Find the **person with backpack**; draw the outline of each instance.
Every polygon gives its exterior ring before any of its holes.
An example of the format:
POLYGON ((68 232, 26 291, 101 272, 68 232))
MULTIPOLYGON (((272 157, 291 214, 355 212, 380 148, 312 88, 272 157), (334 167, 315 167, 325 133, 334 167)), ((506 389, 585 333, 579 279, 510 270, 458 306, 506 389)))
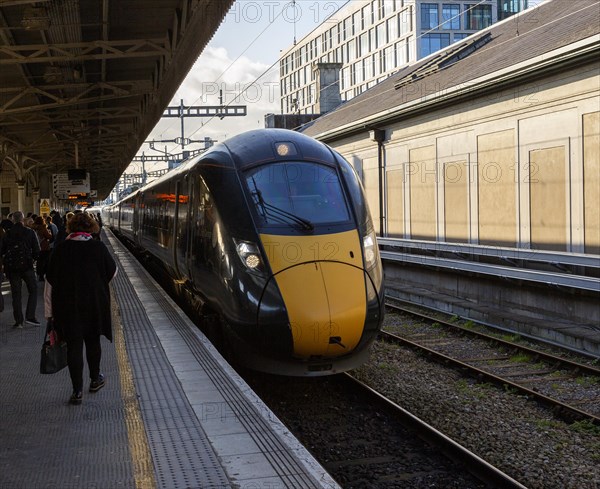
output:
POLYGON ((38 326, 42 324, 35 318, 37 303, 37 283, 34 268, 34 261, 39 257, 40 247, 35 231, 24 226, 23 222, 24 218, 23 212, 15 211, 12 216, 14 224, 4 237, 0 251, 5 273, 10 283, 12 298, 14 321, 13 329, 23 329, 22 293, 22 282, 24 281, 28 291, 28 295, 25 318, 25 322, 38 326))
MULTIPOLYGON (((4 271, 2 257, 0 254, 0 287, 4 279, 4 274, 3 269, 4 271)), ((4 242, 4 237, 6 233, 3 226, 2 226, 0 222, 0 249, 1 251, 3 240, 4 242)), ((4 298, 0 290, 0 312, 4 312, 4 298)))

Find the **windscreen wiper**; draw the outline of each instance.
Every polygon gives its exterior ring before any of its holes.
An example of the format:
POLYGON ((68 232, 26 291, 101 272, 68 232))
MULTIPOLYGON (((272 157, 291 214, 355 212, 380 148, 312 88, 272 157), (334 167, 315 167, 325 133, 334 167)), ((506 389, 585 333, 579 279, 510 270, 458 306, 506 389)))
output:
POLYGON ((299 225, 302 229, 311 231, 315 228, 311 221, 308 220, 296 215, 278 207, 263 201, 262 205, 266 210, 268 215, 274 218, 278 218, 281 222, 281 217, 284 217, 290 220, 299 225))
POLYGON ((261 192, 258 188, 253 177, 252 179, 255 190, 251 193, 257 197, 257 203, 260 207, 262 213, 265 218, 270 217, 279 221, 280 222, 289 224, 290 221, 300 226, 302 229, 311 231, 315 228, 312 222, 278 207, 268 203, 264 199, 261 192))

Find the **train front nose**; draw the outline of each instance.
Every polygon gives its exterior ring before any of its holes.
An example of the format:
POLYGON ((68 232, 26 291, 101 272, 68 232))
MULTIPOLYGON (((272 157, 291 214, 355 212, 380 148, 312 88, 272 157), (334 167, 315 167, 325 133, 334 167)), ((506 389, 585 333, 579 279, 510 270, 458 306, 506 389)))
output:
MULTIPOLYGON (((352 352, 362 338, 367 312, 366 275, 363 267, 361 241, 356 230, 333 234, 309 236, 285 236, 261 235, 273 274, 272 279, 282 297, 290 329, 292 355, 299 359, 324 358, 341 356, 352 352)), ((258 315, 266 317, 267 310, 258 315)))
POLYGON ((307 359, 314 357, 335 357, 349 353, 356 347, 361 338, 365 322, 366 310, 365 277, 362 269, 346 263, 332 262, 312 262, 294 266, 277 274, 276 280, 287 310, 293 341, 293 355, 298 358, 307 359))

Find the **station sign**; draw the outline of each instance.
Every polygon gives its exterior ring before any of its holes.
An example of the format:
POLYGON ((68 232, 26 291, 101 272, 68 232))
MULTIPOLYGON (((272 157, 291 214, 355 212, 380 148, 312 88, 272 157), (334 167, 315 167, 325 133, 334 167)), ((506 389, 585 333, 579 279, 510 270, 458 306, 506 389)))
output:
POLYGON ((53 188, 54 196, 59 199, 68 200, 71 195, 78 195, 78 196, 91 194, 89 173, 84 171, 73 172, 72 170, 67 173, 52 174, 53 188))
POLYGON ((42 198, 40 201, 40 214, 43 215, 49 215, 51 210, 50 207, 50 203, 49 199, 42 198))

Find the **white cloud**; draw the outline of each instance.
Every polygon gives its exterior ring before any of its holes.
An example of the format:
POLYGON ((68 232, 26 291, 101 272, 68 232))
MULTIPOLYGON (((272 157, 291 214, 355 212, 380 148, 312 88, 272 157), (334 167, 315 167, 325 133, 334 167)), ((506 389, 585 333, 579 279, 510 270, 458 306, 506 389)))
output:
MULTIPOLYGON (((207 47, 194 65, 171 101, 170 106, 178 106, 182 98, 185 106, 215 106, 220 105, 219 95, 221 90, 224 105, 245 105, 247 109, 247 116, 226 117, 222 119, 216 118, 184 118, 185 137, 198 140, 208 137, 220 141, 244 131, 264 127, 264 114, 280 111, 279 95, 278 64, 268 71, 269 65, 255 61, 243 56, 234 61, 224 47, 207 47), (252 83, 267 71, 257 83, 252 83)), ((163 118, 152 131, 148 139, 157 141, 173 139, 181 137, 181 123, 179 118, 163 118)), ((181 153, 181 146, 174 143, 155 143, 163 151, 166 146, 169 153, 181 153)), ((149 154, 158 154, 149 150, 148 144, 139 149, 149 154)), ((203 145, 193 144, 185 149, 196 149, 203 145)), ((159 164, 151 166, 157 168, 166 166, 159 164)))

